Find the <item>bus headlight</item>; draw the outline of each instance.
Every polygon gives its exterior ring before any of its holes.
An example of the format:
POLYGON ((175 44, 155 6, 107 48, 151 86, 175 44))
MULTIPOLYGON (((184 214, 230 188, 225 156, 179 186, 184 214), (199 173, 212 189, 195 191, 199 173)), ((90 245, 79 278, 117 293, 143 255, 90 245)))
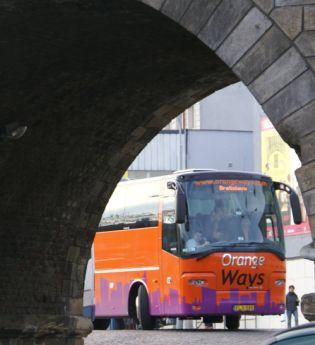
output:
POLYGON ((189 283, 190 285, 199 286, 203 286, 207 285, 207 280, 201 279, 191 279, 190 281, 189 279, 189 283))
POLYGON ((285 280, 283 279, 279 279, 275 280, 275 285, 277 286, 281 286, 285 284, 285 280))

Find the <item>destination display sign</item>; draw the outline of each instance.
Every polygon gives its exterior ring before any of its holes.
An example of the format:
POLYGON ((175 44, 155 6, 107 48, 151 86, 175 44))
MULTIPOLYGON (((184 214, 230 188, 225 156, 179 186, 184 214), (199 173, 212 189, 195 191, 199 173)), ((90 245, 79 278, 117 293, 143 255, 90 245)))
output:
POLYGON ((268 185, 268 182, 261 180, 255 180, 231 179, 215 179, 213 180, 199 180, 193 181, 193 184, 197 186, 210 185, 219 185, 225 188, 239 187, 254 186, 263 186, 263 187, 268 185))

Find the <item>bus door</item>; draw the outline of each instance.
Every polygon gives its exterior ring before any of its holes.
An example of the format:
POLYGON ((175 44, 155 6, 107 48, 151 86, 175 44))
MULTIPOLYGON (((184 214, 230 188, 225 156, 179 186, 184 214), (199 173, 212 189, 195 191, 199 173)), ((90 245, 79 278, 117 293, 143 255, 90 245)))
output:
POLYGON ((175 190, 166 189, 164 195, 163 201, 162 222, 162 240, 161 263, 161 292, 162 296, 161 301, 163 305, 163 311, 165 316, 179 315, 181 301, 180 278, 180 260, 179 256, 180 248, 180 244, 178 240, 178 226, 175 222, 175 190))

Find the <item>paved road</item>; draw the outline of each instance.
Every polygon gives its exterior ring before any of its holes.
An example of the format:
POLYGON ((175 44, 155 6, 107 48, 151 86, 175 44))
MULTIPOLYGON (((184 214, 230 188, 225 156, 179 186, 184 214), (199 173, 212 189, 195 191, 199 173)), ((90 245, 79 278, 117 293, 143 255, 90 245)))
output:
POLYGON ((266 339, 276 332, 275 330, 240 330, 236 332, 231 332, 224 330, 213 330, 209 331, 199 329, 201 330, 166 330, 146 331, 134 330, 112 331, 93 331, 85 340, 84 345, 157 345, 201 345, 205 344, 210 345, 258 345, 263 344, 266 339))

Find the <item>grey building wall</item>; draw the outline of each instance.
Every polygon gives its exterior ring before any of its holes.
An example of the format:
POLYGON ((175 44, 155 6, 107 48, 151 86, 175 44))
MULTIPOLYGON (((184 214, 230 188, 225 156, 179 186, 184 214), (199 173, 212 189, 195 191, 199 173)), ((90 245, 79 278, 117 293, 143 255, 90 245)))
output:
POLYGON ((207 97, 200 102, 200 111, 201 117, 200 121, 202 129, 227 130, 240 131, 252 131, 254 128, 254 122, 255 120, 253 115, 257 113, 256 108, 259 106, 254 98, 243 83, 240 82, 229 86, 212 94, 211 96, 207 97))
POLYGON ((261 117, 265 115, 264 111, 245 85, 241 82, 238 82, 214 93, 200 102, 201 129, 206 129, 222 131, 229 131, 252 132, 252 140, 247 149, 248 156, 252 154, 253 165, 251 169, 257 172, 261 171, 261 154, 260 121, 261 117))
POLYGON ((253 159, 254 155, 253 138, 253 132, 249 131, 229 131, 207 130, 186 130, 181 132, 175 131, 160 132, 145 148, 133 163, 128 170, 130 178, 138 178, 159 175, 182 169, 205 168, 227 170, 254 171, 254 163, 253 159))
POLYGON ((130 171, 172 171, 176 170, 181 169, 183 165, 185 148, 185 142, 184 138, 179 131, 162 131, 156 136, 145 147, 128 169, 130 171))
POLYGON ((162 131, 148 144, 128 169, 130 177, 135 178, 150 176, 185 168, 203 168, 224 169, 261 172, 260 163, 261 159, 260 146, 260 120, 263 110, 250 93, 243 83, 236 83, 211 95, 200 102, 200 130, 168 131, 162 131))
POLYGON ((187 138, 187 168, 208 168, 224 170, 254 171, 254 163, 253 159, 254 153, 254 149, 252 144, 253 140, 253 133, 250 131, 230 131, 208 130, 189 130, 187 138))

